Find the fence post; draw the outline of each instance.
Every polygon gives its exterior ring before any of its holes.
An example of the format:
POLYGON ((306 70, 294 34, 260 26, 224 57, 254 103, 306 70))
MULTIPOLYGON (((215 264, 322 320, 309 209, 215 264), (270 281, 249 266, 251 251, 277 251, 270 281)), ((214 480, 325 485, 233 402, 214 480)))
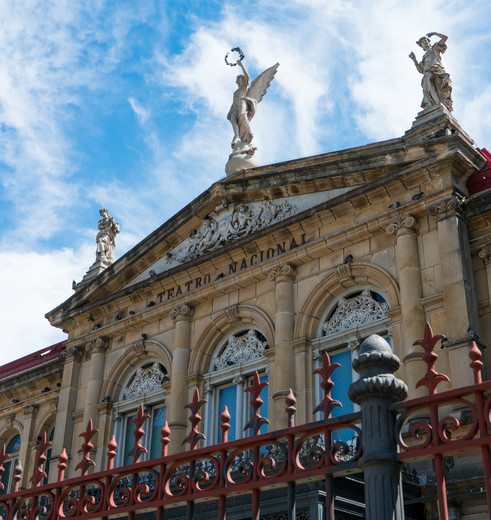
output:
POLYGON ((390 410, 390 405, 407 397, 407 385, 393 375, 400 365, 399 359, 393 354, 387 341, 375 333, 365 340, 360 348, 359 355, 353 362, 353 368, 360 374, 360 378, 349 387, 349 398, 361 406, 362 426, 361 438, 363 454, 359 461, 359 465, 364 471, 365 486, 366 520, 404 520, 401 479, 401 463, 397 454, 397 446, 394 433, 395 417, 390 410))

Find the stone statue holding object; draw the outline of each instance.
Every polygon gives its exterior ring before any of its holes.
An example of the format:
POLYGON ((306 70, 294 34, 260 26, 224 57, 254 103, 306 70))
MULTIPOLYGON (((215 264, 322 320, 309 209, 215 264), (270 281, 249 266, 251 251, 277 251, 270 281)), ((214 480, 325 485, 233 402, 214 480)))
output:
POLYGON ((93 279, 102 272, 114 262, 114 251, 116 243, 115 239, 116 235, 120 233, 119 225, 114 218, 110 216, 106 208, 102 208, 99 213, 102 218, 98 221, 98 232, 96 238, 97 247, 96 250, 96 259, 83 278, 81 282, 77 283, 73 280, 72 289, 76 291, 85 285, 89 281, 93 279))
POLYGON ((114 257, 115 241, 116 235, 120 233, 119 224, 109 214, 107 208, 102 208, 99 212, 102 218, 98 223, 98 227, 99 231, 96 237, 97 246, 96 253, 96 263, 100 262, 102 266, 107 267, 114 262, 114 257))
POLYGON ((257 148, 252 145, 253 134, 249 123, 255 115, 258 103, 262 100, 276 73, 280 63, 277 63, 263 72, 249 85, 250 76, 242 62, 244 55, 238 47, 231 50, 239 53, 239 59, 234 63, 228 62, 229 52, 224 59, 228 65, 234 66, 239 65, 243 73, 237 76, 236 82, 238 87, 234 93, 232 105, 228 113, 227 118, 232 124, 234 135, 231 145, 233 150, 226 165, 226 172, 229 176, 239 170, 259 166, 259 162, 254 154, 257 148))
POLYGON ((423 76, 422 82, 423 96, 421 107, 425 109, 441 104, 445 106, 449 111, 453 111, 452 100, 452 85, 449 74, 445 70, 441 61, 441 55, 446 51, 447 47, 446 42, 448 38, 446 35, 435 32, 431 32, 420 38, 416 43, 425 51, 421 63, 417 61, 414 52, 410 52, 409 56, 413 61, 417 69, 423 76), (436 36, 441 39, 431 46, 431 36, 436 36))

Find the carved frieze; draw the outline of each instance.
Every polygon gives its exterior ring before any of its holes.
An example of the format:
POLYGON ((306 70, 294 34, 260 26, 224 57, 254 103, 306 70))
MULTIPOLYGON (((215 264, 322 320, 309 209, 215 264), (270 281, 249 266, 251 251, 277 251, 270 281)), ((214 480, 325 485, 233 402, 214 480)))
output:
POLYGON ((168 253, 166 259, 167 263, 183 263, 215 250, 231 242, 255 232, 292 215, 297 210, 296 206, 287 201, 279 202, 265 201, 248 204, 234 204, 222 199, 222 203, 216 207, 214 211, 205 217, 201 226, 193 231, 188 239, 172 251, 168 253))
POLYGON ((361 293, 350 298, 341 298, 335 311, 329 320, 326 321, 322 327, 325 335, 331 335, 342 331, 351 329, 385 318, 389 307, 388 303, 378 301, 374 298, 369 290, 364 290, 361 293))
POLYGON ((213 370, 219 370, 254 359, 263 357, 264 350, 268 347, 267 341, 260 338, 257 331, 253 330, 249 330, 244 334, 239 334, 229 338, 225 347, 221 354, 213 360, 213 370))
POLYGON ((158 390, 162 390, 162 384, 169 379, 165 371, 159 362, 155 362, 149 366, 138 368, 137 372, 126 388, 123 393, 123 399, 128 399, 153 392, 158 390))

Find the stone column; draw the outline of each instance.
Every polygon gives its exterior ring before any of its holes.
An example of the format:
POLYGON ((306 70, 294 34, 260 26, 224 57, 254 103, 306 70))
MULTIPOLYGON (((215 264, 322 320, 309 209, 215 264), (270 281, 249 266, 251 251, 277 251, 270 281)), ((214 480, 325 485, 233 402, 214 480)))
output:
MULTIPOLYGON (((312 346, 310 340, 303 338, 293 342, 293 346, 295 357, 294 365, 295 369, 296 394, 297 402, 296 424, 300 425, 305 424, 314 420, 312 413, 313 408, 312 404, 315 391, 313 387, 312 366, 312 346)), ((286 416, 284 416, 284 421, 280 421, 280 427, 283 428, 286 424, 286 416)))
POLYGON ((353 362, 353 367, 360 375, 360 379, 351 385, 349 391, 349 398, 361 406, 362 424, 362 456, 359 461, 359 467, 364 470, 366 515, 366 520, 404 520, 404 511, 402 493, 401 470, 402 463, 397 455, 397 445, 394 433, 396 417, 389 407, 395 402, 404 400, 407 395, 407 385, 393 375, 399 367, 399 359, 392 352, 386 341, 375 333, 365 340, 360 347, 359 355, 353 362))
POLYGON ((87 343, 86 347, 86 351, 92 354, 89 364, 89 370, 87 386, 84 413, 82 421, 84 431, 90 419, 92 419, 94 428, 99 428, 99 416, 98 405, 100 401, 100 394, 102 387, 104 374, 105 360, 105 353, 108 346, 108 341, 101 337, 87 343))
POLYGON ((21 442, 19 452, 19 459, 23 467, 23 471, 21 483, 21 487, 30 487, 29 480, 33 472, 33 468, 31 468, 31 456, 33 447, 37 444, 36 439, 33 439, 33 435, 35 428, 35 420, 39 407, 34 404, 24 406, 23 413, 23 429, 21 433, 21 442))
MULTIPOLYGON (((83 351, 79 346, 69 346, 60 355, 64 360, 63 374, 59 396, 53 443, 53 453, 58 456, 65 447, 70 458, 71 454, 73 430, 73 420, 72 415, 75 410, 78 390, 80 367, 83 351)), ((57 471, 50 471, 49 479, 50 483, 56 481, 57 475, 57 471)), ((76 445, 75 449, 79 448, 76 445)))
POLYGON ((276 281, 275 290, 275 333, 274 356, 274 385, 272 397, 274 405, 269 418, 271 424, 270 429, 274 430, 285 427, 285 400, 290 388, 295 388, 294 377, 294 351, 292 346, 294 326, 294 293, 293 284, 296 273, 294 267, 289 264, 285 264, 278 269, 271 271, 267 278, 276 281))
POLYGON ((447 338, 446 346, 452 357, 451 373, 449 374, 453 387, 465 386, 473 383, 472 374, 465 374, 460 368, 468 363, 468 355, 472 339, 468 332, 469 327, 480 335, 480 325, 472 261, 466 224, 460 210, 461 199, 457 195, 453 195, 447 199, 429 208, 429 215, 437 217, 438 240, 441 269, 441 282, 444 299, 444 330, 435 332, 443 333, 447 338))
POLYGON ((421 300, 423 295, 417 231, 418 223, 415 217, 409 216, 399 221, 391 224, 387 227, 387 233, 396 233, 396 262, 399 280, 402 322, 402 350, 406 373, 406 381, 408 385, 411 397, 422 396, 424 392, 415 388, 417 383, 425 374, 426 366, 422 359, 422 353, 421 348, 413 346, 414 342, 423 337, 426 322, 424 309, 421 300))
POLYGON ((181 445, 186 435, 187 419, 188 415, 187 411, 184 407, 188 402, 188 390, 187 379, 191 344, 191 326, 193 310, 190 306, 184 304, 176 307, 170 312, 170 316, 174 321, 174 338, 172 352, 172 364, 171 385, 167 411, 168 422, 171 430, 171 441, 169 445, 169 454, 177 453, 187 449, 181 445))

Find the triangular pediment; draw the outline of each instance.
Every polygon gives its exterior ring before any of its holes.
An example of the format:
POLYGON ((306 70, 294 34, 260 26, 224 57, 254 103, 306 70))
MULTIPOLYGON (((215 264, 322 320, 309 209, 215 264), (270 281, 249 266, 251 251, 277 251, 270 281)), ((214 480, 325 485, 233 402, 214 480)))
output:
MULTIPOLYGON (((475 159, 470 160, 465 156, 477 152, 455 134, 413 142, 404 137, 351 149, 270 165, 241 172, 217 182, 99 275, 82 287, 70 298, 46 315, 53 325, 60 326, 72 317, 111 300, 152 285, 187 269, 199 269, 200 265, 238 247, 247 248, 247 244, 261 239, 264 243, 253 246, 258 250, 267 246, 267 235, 296 225, 303 219, 336 206, 349 213, 353 208, 377 202, 377 198, 384 197, 390 202, 390 197, 415 189, 411 184, 413 180, 405 182, 419 170, 431 176, 432 166, 443 161, 460 161, 459 172, 463 177, 475 171, 475 159)), ((298 230, 285 240, 286 248, 298 244, 306 238, 298 230)))

